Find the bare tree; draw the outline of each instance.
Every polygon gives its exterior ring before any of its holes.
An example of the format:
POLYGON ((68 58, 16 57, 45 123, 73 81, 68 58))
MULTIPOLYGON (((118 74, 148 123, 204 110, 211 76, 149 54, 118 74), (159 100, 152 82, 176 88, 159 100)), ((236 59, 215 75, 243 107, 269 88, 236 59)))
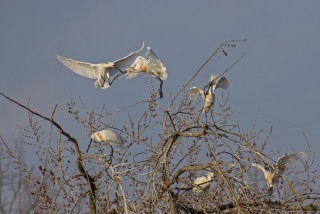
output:
MULTIPOLYGON (((89 137, 93 132, 105 129, 113 130, 126 139, 126 146, 121 149, 101 143, 94 143, 89 153, 81 150, 77 139, 60 124, 54 117, 58 105, 54 106, 51 115, 46 116, 0 92, 1 96, 7 100, 16 104, 28 112, 28 127, 21 127, 27 147, 34 147, 42 165, 37 168, 43 177, 39 178, 26 169, 24 161, 19 159, 20 154, 11 150, 1 137, 4 155, 12 160, 8 164, 23 168, 18 177, 30 187, 23 194, 32 193, 30 209, 36 213, 85 212, 98 213, 262 213, 319 212, 320 193, 312 191, 315 185, 319 180, 318 172, 312 171, 314 157, 306 137, 306 147, 309 151, 307 159, 298 162, 283 175, 271 195, 266 185, 262 173, 252 168, 251 163, 256 162, 267 165, 273 163, 270 152, 266 148, 273 129, 253 130, 243 129, 238 122, 233 121, 234 112, 228 104, 228 97, 224 94, 217 99, 213 110, 203 115, 201 104, 189 100, 187 87, 213 56, 228 56, 229 50, 244 41, 234 40, 221 43, 194 75, 181 89, 171 101, 166 109, 157 104, 157 92, 152 91, 149 98, 116 112, 125 116, 128 109, 139 107, 133 116, 129 114, 119 127, 109 122, 113 114, 105 107, 88 109, 81 99, 68 101, 68 111, 76 123, 80 124, 89 137), (204 183, 199 183, 197 178, 203 176, 204 183)), ((1 187, 8 185, 4 182, 7 177, 1 177, 0 181, 1 187)), ((11 175, 1 167, 2 175, 11 175)), ((243 55, 226 70, 230 69, 241 59, 243 55)), ((8 212, 3 204, 1 208, 3 213, 8 212)), ((15 194, 14 187, 11 193, 15 194)))

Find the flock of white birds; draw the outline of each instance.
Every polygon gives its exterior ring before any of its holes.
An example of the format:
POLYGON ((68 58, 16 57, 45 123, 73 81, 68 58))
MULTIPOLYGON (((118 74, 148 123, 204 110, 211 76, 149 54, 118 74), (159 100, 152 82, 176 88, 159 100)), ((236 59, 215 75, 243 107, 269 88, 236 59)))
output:
MULTIPOLYGON (((157 56, 149 46, 144 54, 139 54, 144 48, 144 41, 142 46, 139 50, 132 52, 128 55, 120 59, 116 60, 112 62, 106 62, 95 64, 77 61, 69 58, 67 58, 57 55, 57 59, 64 65, 71 70, 77 74, 87 78, 96 79, 94 84, 96 88, 103 89, 108 89, 111 85, 110 78, 116 75, 124 74, 128 80, 129 79, 133 78, 142 73, 146 73, 159 80, 160 84, 159 93, 161 98, 163 97, 162 88, 163 81, 167 79, 166 67, 163 63, 157 56), (130 62, 132 64, 129 66, 130 62)), ((118 77, 116 76, 114 80, 118 77)))
MULTIPOLYGON (((96 88, 103 89, 109 88, 115 79, 120 75, 124 74, 127 80, 135 77, 139 74, 145 73, 150 75, 160 81, 159 94, 161 100, 163 97, 162 89, 163 81, 167 79, 166 67, 160 59, 149 46, 144 54, 140 53, 144 48, 144 42, 139 50, 132 52, 128 55, 112 62, 106 62, 95 64, 77 61, 75 60, 57 55, 57 59, 68 68, 77 74, 90 79, 96 79, 94 84, 96 88), (110 77, 114 77, 112 82, 110 81, 110 77)), ((306 155, 303 151, 298 153, 287 154, 279 158, 274 165, 270 165, 266 164, 263 166, 257 163, 252 163, 252 165, 263 172, 264 174, 267 185, 270 191, 274 190, 272 185, 278 183, 279 179, 285 172, 293 161, 305 159, 306 155)), ((218 76, 212 74, 209 81, 207 91, 192 86, 189 90, 190 100, 196 100, 200 95, 203 100, 202 109, 202 113, 206 114, 213 108, 215 100, 215 90, 219 88, 226 89, 229 87, 229 82, 226 77, 218 76)), ((91 142, 103 143, 120 147, 123 147, 125 143, 125 139, 113 130, 103 130, 92 133, 91 140, 87 152, 88 152, 91 142)), ((200 193, 208 190, 215 174, 210 170, 206 175, 194 179, 192 191, 196 193, 200 193)))

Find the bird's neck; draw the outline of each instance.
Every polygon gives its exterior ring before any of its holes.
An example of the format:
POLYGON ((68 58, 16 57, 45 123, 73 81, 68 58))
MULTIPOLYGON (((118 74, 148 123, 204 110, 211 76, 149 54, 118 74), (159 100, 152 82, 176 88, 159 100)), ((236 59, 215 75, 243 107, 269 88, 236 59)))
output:
POLYGON ((212 85, 211 87, 210 85, 208 92, 208 96, 212 97, 211 96, 213 95, 216 85, 212 85))
POLYGON ((213 94, 217 86, 215 83, 213 86, 212 84, 211 90, 213 94))

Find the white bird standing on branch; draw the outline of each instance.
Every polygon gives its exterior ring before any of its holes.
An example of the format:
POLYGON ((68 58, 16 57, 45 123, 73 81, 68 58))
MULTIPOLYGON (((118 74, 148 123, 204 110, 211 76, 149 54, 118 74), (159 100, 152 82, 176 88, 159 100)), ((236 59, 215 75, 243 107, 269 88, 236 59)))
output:
POLYGON ((213 108, 215 100, 215 90, 219 88, 223 89, 227 89, 229 86, 229 82, 227 78, 214 75, 215 74, 212 74, 208 85, 210 85, 206 94, 203 90, 196 87, 191 87, 189 90, 190 99, 193 101, 196 100, 199 95, 201 95, 203 102, 202 113, 206 113, 211 109, 213 108))
POLYGON ((130 67, 126 69, 125 74, 127 79, 135 78, 138 74, 145 73, 146 73, 159 80, 160 82, 160 86, 159 90, 160 100, 163 96, 162 88, 163 82, 163 81, 167 79, 168 76, 166 72, 166 68, 162 61, 160 60, 150 47, 148 47, 145 56, 138 56, 134 61, 130 67))
POLYGON ((138 51, 132 52, 128 55, 122 58, 112 62, 107 62, 95 64, 77 61, 72 59, 67 58, 57 55, 57 59, 64 65, 75 73, 84 77, 93 79, 97 79, 94 84, 96 88, 105 89, 109 88, 112 82, 110 84, 110 77, 114 75, 119 72, 123 73, 126 68, 130 62, 134 60, 137 55, 144 47, 144 41, 142 46, 138 51))
POLYGON ((103 143, 111 145, 114 145, 119 147, 123 147, 125 142, 125 140, 122 136, 115 132, 111 130, 100 130, 102 131, 94 132, 91 136, 91 140, 88 146, 87 151, 88 153, 92 140, 98 143, 103 143))
POLYGON ((287 154, 279 158, 278 159, 276 163, 272 166, 263 166, 259 164, 255 163, 252 163, 252 165, 263 172, 268 186, 270 191, 272 192, 273 188, 273 183, 278 183, 279 179, 285 172, 288 168, 291 163, 297 160, 300 160, 306 158, 306 154, 304 152, 301 152, 297 153, 287 154))
POLYGON ((201 193, 204 189, 205 190, 209 189, 210 185, 211 182, 214 175, 214 173, 213 172, 209 172, 204 176, 202 176, 195 179, 193 183, 197 186, 193 187, 192 191, 197 193, 201 193))

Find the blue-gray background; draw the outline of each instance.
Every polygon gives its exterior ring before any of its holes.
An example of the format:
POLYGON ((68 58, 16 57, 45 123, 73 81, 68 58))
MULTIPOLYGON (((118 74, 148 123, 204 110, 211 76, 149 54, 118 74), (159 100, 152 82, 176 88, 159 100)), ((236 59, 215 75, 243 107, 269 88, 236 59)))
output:
MULTIPOLYGON (((319 69, 320 55, 320 1, 314 1, 86 1, 20 1, 2 0, 0 4, 0 62, 1 68, 0 91, 26 104, 31 97, 31 107, 49 116, 54 104, 61 102, 55 118, 77 137, 83 138, 83 149, 88 141, 88 135, 65 113, 67 99, 81 97, 89 107, 95 106, 100 109, 104 102, 113 111, 147 98, 152 87, 157 88, 159 83, 146 75, 142 75, 130 81, 121 78, 108 90, 99 90, 94 87, 93 81, 76 75, 59 63, 55 58, 56 54, 88 62, 100 62, 117 59, 140 47, 143 40, 154 50, 167 66, 168 78, 164 85, 165 100, 159 103, 165 107, 171 97, 185 84, 213 50, 224 40, 248 38, 248 41, 229 51, 230 57, 215 57, 195 80, 194 85, 200 85, 206 82, 211 72, 220 73, 245 51, 245 57, 226 75, 231 84, 228 90, 230 94, 229 103, 235 111, 235 117, 243 128, 250 128, 257 118, 256 129, 273 126, 272 149, 280 149, 282 153, 293 151, 307 151, 302 132, 305 132, 315 152, 319 153, 320 121, 319 111, 320 107, 319 86, 320 73, 319 69)), ((27 124, 27 112, 0 98, 0 134, 9 143, 21 135, 15 124, 27 124)), ((317 162, 317 169, 320 162, 318 157, 317 162)))

